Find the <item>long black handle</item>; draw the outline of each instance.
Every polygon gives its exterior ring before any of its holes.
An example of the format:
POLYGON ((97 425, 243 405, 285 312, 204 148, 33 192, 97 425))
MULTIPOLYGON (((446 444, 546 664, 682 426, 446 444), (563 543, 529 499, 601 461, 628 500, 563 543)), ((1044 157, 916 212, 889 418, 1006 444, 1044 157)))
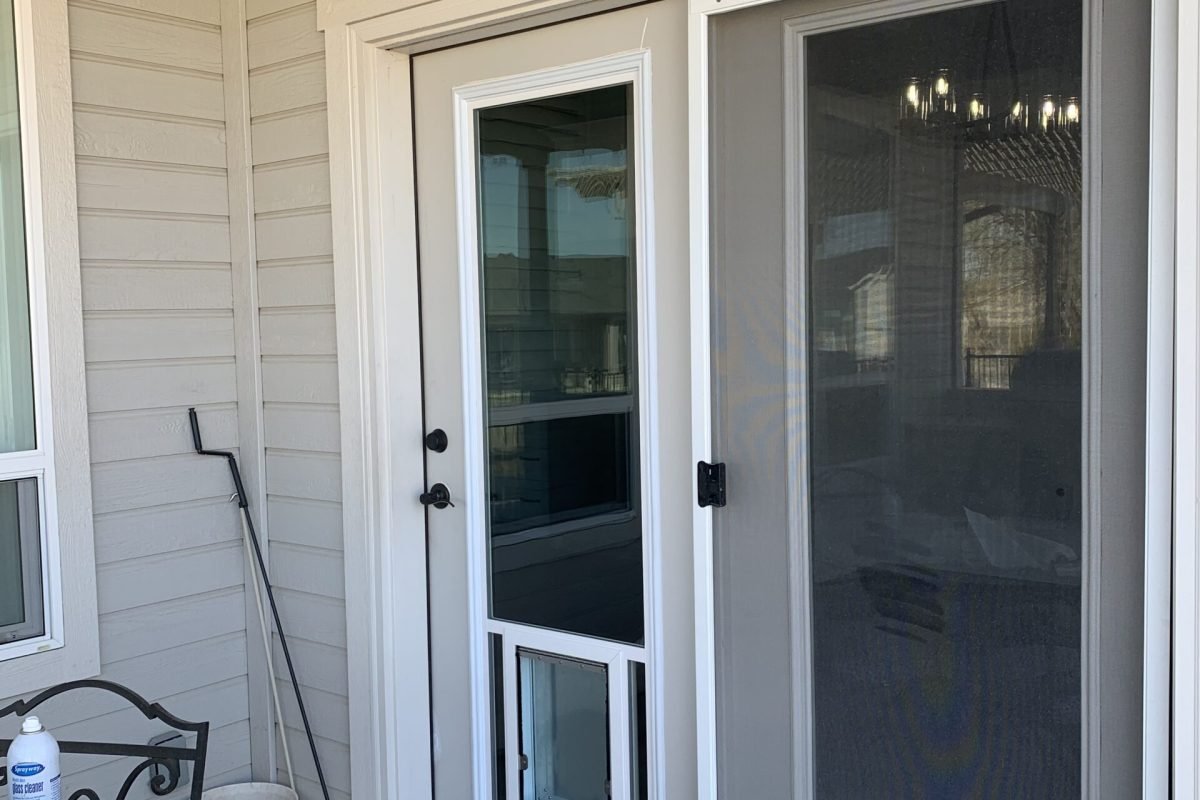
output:
MULTIPOLYGON (((324 798, 331 800, 317 748, 284 630, 258 537, 249 508, 248 498, 244 488, 236 459, 232 452, 226 451, 207 450, 203 448, 197 414, 193 407, 188 412, 194 447, 198 454, 226 458, 237 492, 239 503, 248 531, 258 566, 259 575, 264 586, 286 664, 324 798)), ((266 646, 270 647, 269 635, 264 632, 268 639, 266 646)))
POLYGON ((199 453, 203 453, 203 448, 197 413, 195 408, 189 408, 188 412, 191 431, 194 449, 199 453))
POLYGON ((243 484, 236 458, 232 452, 226 451, 207 450, 203 448, 197 414, 195 408, 189 408, 188 412, 194 448, 198 454, 222 457, 226 459, 230 469, 237 493, 240 508, 245 509, 249 508, 248 497, 243 484))

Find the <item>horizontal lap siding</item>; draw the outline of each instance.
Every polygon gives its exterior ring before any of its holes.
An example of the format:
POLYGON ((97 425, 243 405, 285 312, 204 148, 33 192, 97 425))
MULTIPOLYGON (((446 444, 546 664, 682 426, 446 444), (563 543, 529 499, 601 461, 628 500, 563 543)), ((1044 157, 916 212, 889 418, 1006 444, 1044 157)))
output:
MULTIPOLYGON (((349 727, 340 493, 341 477, 328 149, 323 38, 317 30, 315 4, 283 0, 247 0, 247 30, 256 246, 266 454, 267 512, 273 576, 327 780, 334 798, 349 797, 349 727)), ((302 798, 320 797, 299 714, 283 674, 279 685, 284 719, 280 731, 287 736, 302 798)))
MULTIPOLYGON (((232 449, 238 444, 219 4, 212 0, 69 0, 85 343, 93 481, 102 673, 186 718, 209 720, 212 726, 207 785, 247 779, 250 773, 247 646, 259 646, 256 633, 248 640, 239 524, 225 465, 193 455, 185 409, 197 405, 209 445, 232 449)), ((166 729, 112 698, 93 694, 44 714, 59 736, 143 742, 166 729)), ((133 765, 123 760, 67 758, 68 790, 90 785, 111 796, 133 765)), ((142 782, 130 797, 152 797, 142 782)))

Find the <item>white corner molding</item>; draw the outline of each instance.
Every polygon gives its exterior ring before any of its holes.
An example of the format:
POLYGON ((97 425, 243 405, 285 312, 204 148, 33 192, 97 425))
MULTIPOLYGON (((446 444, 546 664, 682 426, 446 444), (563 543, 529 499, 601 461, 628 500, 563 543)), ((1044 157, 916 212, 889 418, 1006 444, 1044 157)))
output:
POLYGON ((14 5, 26 215, 26 241, 35 372, 38 387, 39 453, 48 456, 44 502, 46 594, 50 633, 29 655, 0 663, 0 695, 26 693, 68 680, 96 676, 100 670, 99 645, 79 254, 73 113, 66 0, 15 0, 14 5))
MULTIPOLYGON (((264 428, 254 203, 246 0, 220 0, 228 205, 229 216, 240 467, 265 560, 269 563, 269 520, 266 512, 264 428)), ((251 690, 249 697, 251 771, 255 780, 270 781, 277 775, 275 715, 269 692, 251 690)), ((245 591, 248 679, 251 686, 268 686, 270 679, 265 650, 259 633, 260 623, 253 592, 245 591)), ((248 586, 258 579, 247 563, 243 572, 248 586)))

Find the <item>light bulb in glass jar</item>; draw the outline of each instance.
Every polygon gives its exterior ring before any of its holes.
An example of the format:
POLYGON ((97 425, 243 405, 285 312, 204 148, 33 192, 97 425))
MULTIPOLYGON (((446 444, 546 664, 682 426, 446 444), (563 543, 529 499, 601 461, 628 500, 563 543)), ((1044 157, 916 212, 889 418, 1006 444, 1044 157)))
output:
POLYGON ((1047 95, 1042 98, 1039 113, 1039 125, 1044 131, 1054 127, 1056 120, 1056 112, 1057 106, 1054 96, 1047 95))
POLYGON ((968 118, 973 121, 984 119, 988 113, 988 108, 985 96, 981 93, 977 93, 972 95, 968 105, 968 118))
POLYGON ((1064 102, 1062 108, 1062 116, 1065 123, 1069 126, 1079 125, 1081 118, 1081 109, 1078 97, 1069 97, 1064 102))
POLYGON ((930 98, 931 112, 938 113, 953 112, 956 108, 954 92, 950 69, 939 69, 930 76, 930 98))
POLYGON ((1027 125, 1028 104, 1023 100, 1019 98, 1014 100, 1010 108, 1010 112, 1005 122, 1005 126, 1006 130, 1016 133, 1022 132, 1026 129, 1027 125))
POLYGON ((924 117, 923 100, 923 87, 922 82, 919 78, 913 77, 906 82, 901 98, 901 119, 918 119, 924 117))

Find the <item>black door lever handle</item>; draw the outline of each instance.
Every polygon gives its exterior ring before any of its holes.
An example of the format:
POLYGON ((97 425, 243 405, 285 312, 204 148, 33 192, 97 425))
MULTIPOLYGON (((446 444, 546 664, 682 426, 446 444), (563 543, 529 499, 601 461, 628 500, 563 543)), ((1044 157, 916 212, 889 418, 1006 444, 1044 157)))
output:
POLYGON ((449 490, 444 483, 436 483, 418 497, 421 504, 427 507, 432 506, 437 509, 443 509, 447 507, 454 507, 449 490))

